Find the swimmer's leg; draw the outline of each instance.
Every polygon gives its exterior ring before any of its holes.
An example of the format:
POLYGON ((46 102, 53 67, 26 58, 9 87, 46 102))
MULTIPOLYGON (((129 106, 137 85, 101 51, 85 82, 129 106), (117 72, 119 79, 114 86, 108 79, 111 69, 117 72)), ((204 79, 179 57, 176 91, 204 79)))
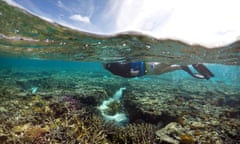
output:
POLYGON ((182 70, 183 70, 192 76, 199 79, 208 79, 210 78, 206 78, 204 75, 198 74, 193 73, 188 66, 181 66, 182 70))

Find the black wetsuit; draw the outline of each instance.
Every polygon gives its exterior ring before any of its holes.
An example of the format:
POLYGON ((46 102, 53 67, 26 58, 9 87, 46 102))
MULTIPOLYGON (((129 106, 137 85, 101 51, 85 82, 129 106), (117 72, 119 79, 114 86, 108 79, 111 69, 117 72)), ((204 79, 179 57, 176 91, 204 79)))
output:
POLYGON ((117 75, 128 78, 136 77, 137 76, 141 76, 145 75, 145 62, 120 62, 122 63, 118 62, 114 62, 116 63, 109 63, 105 64, 105 68, 108 70, 112 73, 116 75, 117 75), (139 73, 135 74, 131 73, 131 71, 136 71, 139 73))

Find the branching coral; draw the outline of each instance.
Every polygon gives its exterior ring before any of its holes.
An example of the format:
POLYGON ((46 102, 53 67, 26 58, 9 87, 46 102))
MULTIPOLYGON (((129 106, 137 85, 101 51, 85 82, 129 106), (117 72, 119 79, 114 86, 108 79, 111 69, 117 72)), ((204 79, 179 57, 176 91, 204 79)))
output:
POLYGON ((7 111, 11 109, 15 111, 11 117, 4 118, 5 123, 1 125, 1 133, 0 138, 3 143, 35 143, 39 144, 46 143, 92 143, 99 144, 106 143, 104 144, 119 143, 153 143, 156 141, 154 133, 156 129, 155 126, 148 124, 130 124, 125 127, 121 127, 117 126, 110 122, 106 123, 104 119, 101 115, 97 115, 92 112, 91 109, 87 109, 80 104, 77 104, 81 101, 75 101, 75 99, 71 97, 62 97, 64 98, 55 97, 47 98, 47 100, 43 97, 37 96, 26 98, 23 100, 16 100, 8 107, 7 111))
POLYGON ((27 129, 26 130, 24 133, 24 134, 26 141, 32 142, 40 140, 41 138, 42 137, 46 134, 47 130, 38 126, 32 126, 27 129))
MULTIPOLYGON (((169 142, 171 141, 163 141, 162 136, 170 136, 166 138, 170 138, 173 137, 178 143, 195 143, 200 141, 210 143, 217 141, 220 142, 225 142, 232 141, 232 143, 237 143, 239 134, 239 120, 232 118, 231 121, 226 119, 222 119, 223 126, 219 127, 219 131, 214 131, 211 125, 216 126, 221 124, 211 120, 209 124, 200 121, 194 122, 187 121, 187 114, 181 115, 176 120, 178 124, 177 130, 181 130, 181 133, 177 132, 175 128, 170 129, 166 129, 166 133, 164 133, 156 125, 144 123, 140 123, 136 124, 132 123, 125 125, 125 127, 115 125, 114 121, 110 121, 106 122, 104 118, 95 106, 86 104, 76 96, 65 96, 61 97, 51 96, 44 97, 39 95, 35 95, 37 96, 21 97, 10 98, 0 102, 0 143, 20 143, 18 144, 28 143, 42 144, 49 143, 74 143, 117 144, 127 143, 136 144, 141 143, 145 144, 152 143, 150 144, 169 142), (205 128, 202 128, 204 125, 209 127, 205 128)), ((111 98, 116 101, 112 101, 107 105, 110 110, 103 112, 110 116, 118 111, 122 105, 116 99, 111 98)), ((208 117, 204 117, 204 119, 208 119, 208 117)))
POLYGON ((153 144, 158 142, 158 141, 155 135, 155 130, 156 132, 157 128, 155 125, 143 123, 141 124, 129 124, 125 127, 118 127, 114 126, 108 129, 108 130, 112 129, 112 132, 108 131, 108 133, 111 137, 110 138, 113 143, 117 143, 122 144, 120 143, 125 143, 140 144, 138 143, 145 144, 153 144))

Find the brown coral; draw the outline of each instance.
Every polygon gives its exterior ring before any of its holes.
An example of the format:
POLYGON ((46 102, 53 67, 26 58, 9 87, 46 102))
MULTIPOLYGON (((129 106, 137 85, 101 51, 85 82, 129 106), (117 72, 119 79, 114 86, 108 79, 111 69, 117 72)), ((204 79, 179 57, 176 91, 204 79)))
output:
POLYGON ((192 135, 186 134, 184 134, 180 136, 180 143, 185 144, 193 144, 194 143, 194 139, 192 135))
POLYGON ((40 138, 44 136, 47 131, 45 129, 38 126, 32 126, 28 128, 27 128, 25 132, 24 133, 25 139, 28 141, 34 142, 33 141, 40 138))
POLYGON ((150 143, 153 144, 158 142, 158 141, 155 135, 155 130, 156 132, 157 128, 155 125, 144 123, 140 123, 142 124, 130 124, 128 125, 124 128, 119 129, 115 129, 115 135, 112 140, 113 143, 127 143, 140 144, 138 143, 146 144, 150 143))

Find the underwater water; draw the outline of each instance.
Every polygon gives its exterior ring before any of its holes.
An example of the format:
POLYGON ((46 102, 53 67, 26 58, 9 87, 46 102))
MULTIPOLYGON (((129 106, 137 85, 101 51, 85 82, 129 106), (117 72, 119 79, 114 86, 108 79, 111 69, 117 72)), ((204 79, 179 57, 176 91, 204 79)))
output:
POLYGON ((0 139, 2 143, 111 143, 143 143, 147 144, 160 143, 180 144, 202 143, 235 144, 240 143, 240 41, 224 46, 215 48, 208 48, 198 45, 190 45, 177 40, 161 40, 135 33, 127 33, 110 36, 101 36, 72 30, 59 25, 46 22, 28 13, 0 2, 1 13, 0 20, 0 139), (110 62, 118 62, 120 61, 150 61, 159 62, 170 65, 177 64, 191 67, 191 64, 202 63, 215 75, 210 80, 194 78, 182 70, 173 71, 159 75, 148 75, 132 78, 124 78, 113 74, 104 68, 103 64, 110 62))
POLYGON ((218 141, 224 143, 239 143, 240 111, 239 106, 240 102, 240 84, 239 80, 240 70, 240 66, 236 65, 209 64, 205 64, 212 72, 215 76, 209 80, 203 80, 194 78, 185 72, 180 70, 175 71, 159 75, 152 75, 135 78, 124 78, 112 74, 103 68, 102 63, 98 62, 77 62, 54 60, 37 60, 25 58, 0 57, 1 104, 0 102, 2 139, 11 143, 19 141, 33 142, 42 141, 47 142, 51 141, 58 142, 101 142, 106 141, 113 143, 133 142, 137 143, 143 140, 147 143, 170 142, 168 143, 209 142, 218 141), (81 127, 88 127, 89 131, 79 128, 79 122, 81 127), (117 94, 121 88, 126 88, 119 94, 117 94), (93 128, 89 123, 95 123, 93 128), (170 136, 173 132, 177 136, 170 136), (132 133, 125 134, 127 130, 132 133), (24 136, 20 135, 24 132, 24 136), (134 136, 129 137, 130 134, 134 136))

